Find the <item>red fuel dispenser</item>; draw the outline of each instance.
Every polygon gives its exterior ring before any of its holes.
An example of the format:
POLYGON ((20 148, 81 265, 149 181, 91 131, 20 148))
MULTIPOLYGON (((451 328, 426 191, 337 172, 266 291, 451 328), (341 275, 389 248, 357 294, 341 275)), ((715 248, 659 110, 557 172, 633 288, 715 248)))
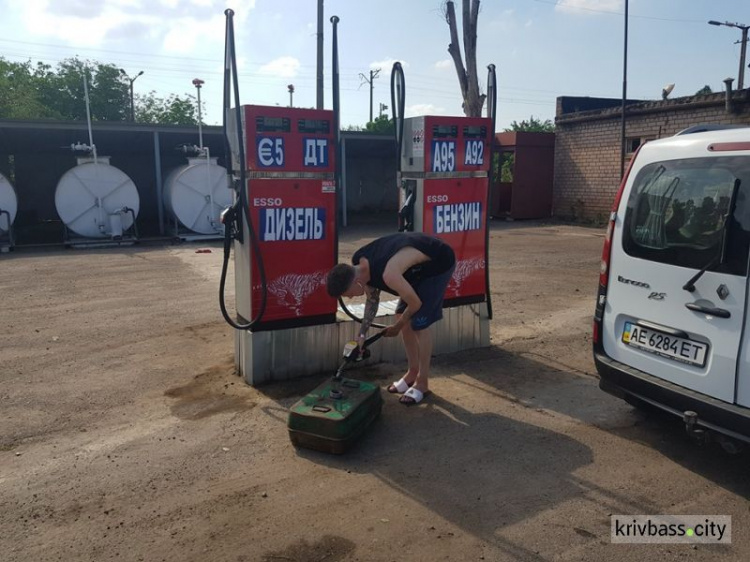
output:
POLYGON ((488 290, 486 274, 486 238, 489 183, 490 150, 493 124, 491 118, 477 118, 434 116, 404 118, 401 154, 401 193, 402 213, 401 230, 412 230, 436 236, 450 244, 456 254, 456 270, 446 292, 446 307, 484 301, 488 290))
POLYGON ((243 259, 238 259, 237 267, 248 267, 248 280, 237 275, 237 312, 248 321, 260 307, 265 289, 266 306, 263 315, 251 329, 255 331, 327 323, 335 321, 336 303, 325 291, 325 274, 337 261, 336 220, 335 155, 333 112, 324 110, 246 105, 242 109, 247 168, 247 201, 260 252, 248 254, 249 246, 242 247, 243 259), (265 288, 259 276, 259 259, 263 260, 265 272, 265 288))

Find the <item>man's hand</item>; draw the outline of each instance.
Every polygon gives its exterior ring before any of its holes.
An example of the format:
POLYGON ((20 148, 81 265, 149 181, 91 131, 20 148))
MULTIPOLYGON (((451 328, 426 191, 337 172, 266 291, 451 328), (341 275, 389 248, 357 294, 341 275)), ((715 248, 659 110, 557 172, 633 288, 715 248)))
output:
POLYGON ((384 337, 394 337, 398 335, 401 331, 403 327, 403 322, 399 321, 394 324, 385 328, 382 332, 384 337))

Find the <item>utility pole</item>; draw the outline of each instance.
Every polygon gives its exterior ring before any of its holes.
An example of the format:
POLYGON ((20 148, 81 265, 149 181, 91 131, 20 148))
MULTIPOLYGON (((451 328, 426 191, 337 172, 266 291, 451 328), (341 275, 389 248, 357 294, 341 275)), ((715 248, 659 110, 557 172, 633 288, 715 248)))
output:
POLYGON ((134 93, 133 84, 136 79, 145 73, 141 70, 136 76, 131 79, 127 74, 124 69, 120 68, 120 72, 129 83, 130 103, 130 121, 133 122, 135 121, 134 116, 134 93))
POLYGON ((370 88, 370 103, 369 122, 373 122, 373 93, 374 81, 378 76, 380 72, 380 68, 374 70, 370 70, 369 75, 369 79, 365 74, 361 73, 359 75, 363 82, 360 85, 365 82, 369 84, 370 88))
POLYGON ((741 44, 741 50, 738 80, 738 90, 744 89, 744 74, 746 55, 746 49, 748 41, 748 29, 750 29, 749 25, 727 22, 719 22, 711 19, 707 24, 718 26, 723 26, 732 27, 740 29, 742 33, 741 44))
POLYGON ((293 84, 289 84, 288 86, 288 90, 290 98, 289 107, 293 107, 293 94, 295 90, 295 88, 293 84))
POLYGON ((324 39, 323 30, 324 24, 323 20, 324 14, 324 0, 318 0, 317 17, 317 68, 316 109, 324 109, 324 39))

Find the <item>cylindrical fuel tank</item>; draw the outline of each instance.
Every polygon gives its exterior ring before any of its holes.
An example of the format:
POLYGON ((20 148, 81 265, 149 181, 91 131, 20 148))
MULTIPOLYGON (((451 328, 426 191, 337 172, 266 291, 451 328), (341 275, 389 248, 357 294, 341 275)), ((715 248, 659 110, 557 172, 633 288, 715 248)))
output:
POLYGON ((93 158, 78 158, 78 165, 65 173, 58 182, 55 194, 55 203, 58 214, 67 227, 72 231, 83 237, 92 238, 116 237, 132 226, 134 218, 138 216, 140 200, 138 192, 134 183, 124 172, 109 164, 109 157, 98 157, 95 163, 93 158), (119 215, 119 220, 113 221, 111 215, 119 215), (114 224, 118 225, 116 231, 112 230, 114 224))
POLYGON ((0 174, 0 235, 8 232, 15 219, 17 211, 17 199, 15 191, 9 180, 2 174, 0 174))
POLYGON ((163 201, 166 209, 187 229, 200 234, 221 234, 223 229, 219 219, 221 211, 232 204, 232 191, 229 186, 226 169, 217 164, 217 158, 194 157, 188 159, 188 164, 172 170, 164 180, 163 201))

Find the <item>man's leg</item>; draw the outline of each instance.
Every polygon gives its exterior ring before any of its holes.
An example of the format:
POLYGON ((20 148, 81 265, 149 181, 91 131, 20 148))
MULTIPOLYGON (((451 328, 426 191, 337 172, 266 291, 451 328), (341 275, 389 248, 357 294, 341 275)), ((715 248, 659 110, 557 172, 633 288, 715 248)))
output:
MULTIPOLYGON (((401 331, 407 357, 408 365, 408 371, 404 377, 406 382, 410 384, 414 382, 420 371, 420 349, 417 334, 413 330, 410 323, 408 321, 401 331)), ((398 315, 398 320, 402 315, 398 315)))
POLYGON ((415 385, 416 388, 424 393, 428 390, 429 386, 428 380, 430 369, 431 357, 433 345, 432 332, 432 328, 430 327, 414 332, 412 329, 412 334, 414 334, 417 341, 419 358, 418 361, 418 376, 415 385))

